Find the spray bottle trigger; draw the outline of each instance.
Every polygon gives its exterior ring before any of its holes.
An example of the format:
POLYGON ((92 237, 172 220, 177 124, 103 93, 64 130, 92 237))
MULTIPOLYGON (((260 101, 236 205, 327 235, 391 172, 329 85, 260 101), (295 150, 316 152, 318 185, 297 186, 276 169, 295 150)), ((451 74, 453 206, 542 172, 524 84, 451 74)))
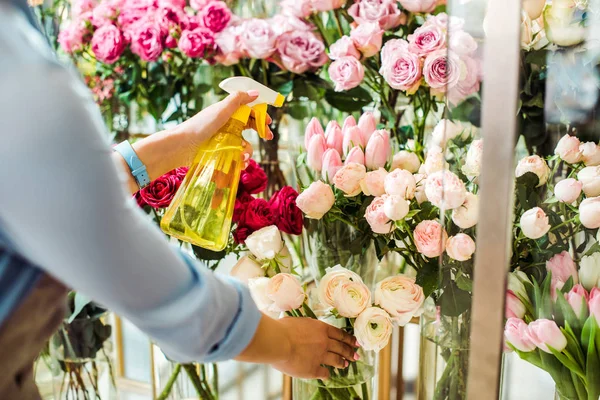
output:
POLYGON ((260 138, 265 139, 266 137, 266 121, 267 109, 268 105, 265 103, 261 103, 263 104, 258 104, 252 107, 254 111, 254 116, 256 124, 257 131, 260 138))

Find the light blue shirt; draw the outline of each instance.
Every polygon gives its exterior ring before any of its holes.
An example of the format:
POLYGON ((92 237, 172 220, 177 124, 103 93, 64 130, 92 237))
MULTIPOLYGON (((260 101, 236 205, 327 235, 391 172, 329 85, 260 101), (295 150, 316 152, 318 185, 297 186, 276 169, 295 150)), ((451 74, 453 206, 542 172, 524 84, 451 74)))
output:
MULTIPOLYGON (((169 245, 160 231, 135 204, 125 190, 125 175, 113 163, 102 118, 87 89, 80 80, 55 62, 44 39, 18 9, 0 0, 0 229, 10 241, 15 256, 23 257, 28 264, 22 268, 0 268, 0 283, 15 290, 0 290, 0 325, 2 321, 2 309, 15 308, 16 298, 25 296, 35 281, 33 269, 39 268, 131 321, 153 338, 172 359, 182 362, 210 362, 233 358, 246 348, 254 335, 261 317, 246 287, 231 279, 217 276, 169 245), (16 290, 11 281, 23 286, 16 290)), ((0 245, 0 257, 10 261, 6 251, 0 245)))

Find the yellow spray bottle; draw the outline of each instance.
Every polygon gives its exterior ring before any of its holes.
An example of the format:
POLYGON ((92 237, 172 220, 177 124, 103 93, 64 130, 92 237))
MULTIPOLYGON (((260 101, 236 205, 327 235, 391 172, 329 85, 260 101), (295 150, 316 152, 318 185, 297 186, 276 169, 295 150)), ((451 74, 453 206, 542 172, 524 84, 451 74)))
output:
POLYGON ((243 155, 243 140, 242 133, 253 109, 259 136, 264 139, 266 135, 265 130, 268 104, 279 108, 283 105, 284 96, 249 78, 243 77, 234 77, 222 81, 219 86, 228 93, 243 92, 254 90, 259 91, 259 96, 254 102, 240 107, 221 129, 208 141, 200 149, 182 184, 161 221, 161 227, 164 232, 179 239, 210 250, 222 251, 228 243, 240 175, 244 164, 243 155))

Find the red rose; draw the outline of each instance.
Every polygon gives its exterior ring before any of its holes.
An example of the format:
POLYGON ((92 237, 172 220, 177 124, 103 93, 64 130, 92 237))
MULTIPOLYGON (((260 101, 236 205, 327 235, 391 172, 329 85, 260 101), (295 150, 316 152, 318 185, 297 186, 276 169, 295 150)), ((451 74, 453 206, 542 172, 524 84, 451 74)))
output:
POLYGON ((250 229, 243 227, 238 227, 233 233, 233 237, 235 242, 239 244, 243 244, 246 242, 245 241, 252 232, 250 229))
POLYGON ((250 159, 249 162, 248 167, 241 173, 238 191, 238 196, 245 192, 252 194, 257 194, 263 192, 266 188, 268 180, 266 173, 262 169, 254 160, 250 159))
POLYGON ((142 197, 141 198, 140 191, 139 191, 135 193, 134 198, 136 201, 137 205, 141 208, 142 208, 147 205, 146 204, 146 203, 142 197))
POLYGON ((181 180, 179 181, 183 181, 189 170, 189 168, 187 167, 179 167, 169 173, 176 176, 181 180))
POLYGON ((246 211, 248 204, 254 200, 254 197, 247 193, 243 191, 242 195, 237 198, 235 203, 234 212, 232 220, 235 223, 239 223, 242 219, 246 211))
POLYGON ((303 225, 303 214, 296 204, 296 200, 299 194, 292 187, 287 186, 275 193, 269 202, 273 213, 276 218, 276 225, 282 232, 295 235, 299 235, 302 233, 303 225))
POLYGON ((182 180, 178 176, 171 173, 167 173, 153 181, 146 187, 139 192, 142 199, 149 205, 154 208, 164 208, 168 207, 181 184, 182 180))
POLYGON ((255 199, 248 203, 247 206, 246 211, 240 223, 240 226, 248 228, 253 232, 268 226, 275 224, 276 220, 269 204, 265 199, 255 199))

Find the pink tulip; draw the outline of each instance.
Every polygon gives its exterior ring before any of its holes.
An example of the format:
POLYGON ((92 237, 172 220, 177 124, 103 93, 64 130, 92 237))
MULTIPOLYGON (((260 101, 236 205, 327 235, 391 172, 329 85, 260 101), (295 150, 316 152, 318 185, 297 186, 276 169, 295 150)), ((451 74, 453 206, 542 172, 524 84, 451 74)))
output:
POLYGON ((349 128, 357 126, 357 124, 355 118, 352 116, 348 116, 344 121, 342 127, 342 131, 345 135, 349 128))
POLYGON ((588 307, 589 307, 590 314, 594 316, 596 321, 599 326, 600 324, 600 288, 596 287, 592 289, 592 290, 589 297, 588 307))
POLYGON ((509 318, 506 323, 504 332, 505 340, 518 350, 524 352, 530 352, 536 349, 536 345, 532 341, 529 335, 529 329, 527 324, 523 320, 516 318, 509 318))
POLYGON ((549 348, 550 347, 559 352, 561 352, 567 347, 567 340, 555 321, 546 319, 540 319, 529 323, 529 335, 532 341, 538 348, 547 353, 552 354, 549 348))
POLYGON ((322 163, 322 174, 323 180, 328 182, 332 182, 333 178, 339 169, 341 169, 343 165, 342 160, 340 154, 337 150, 331 148, 326 150, 323 156, 322 163))
POLYGON ((336 121, 331 121, 327 126, 325 133, 327 147, 331 149, 335 149, 339 154, 343 154, 343 138, 342 129, 336 121))
POLYGON ((522 319, 526 312, 526 308, 517 296, 510 290, 508 290, 506 296, 505 315, 507 319, 514 318, 522 319))
POLYGON ((310 140, 307 152, 307 165, 315 171, 320 172, 322 168, 322 161, 324 153, 326 149, 325 137, 322 135, 314 135, 310 140))
POLYGON ((587 309, 587 303, 589 298, 589 294, 581 284, 578 284, 573 287, 569 293, 565 294, 566 299, 571 306, 577 317, 581 318, 586 311, 586 309, 582 306, 585 304, 587 309))
POLYGON ((390 137, 388 132, 384 130, 378 130, 373 133, 367 144, 365 154, 365 160, 367 168, 371 170, 374 170, 385 167, 389 157, 391 147, 390 146, 390 137))
POLYGON ((578 282, 578 275, 577 268, 571 256, 566 250, 561 253, 556 255, 546 262, 546 270, 552 273, 552 280, 551 289, 553 297, 555 300, 557 288, 559 291, 571 276, 576 285, 578 282))
POLYGON ((365 144, 362 139, 360 127, 355 126, 347 129, 348 130, 343 130, 343 151, 344 155, 348 155, 348 152, 354 147, 358 146, 364 148, 365 144))
POLYGON ((363 151, 360 147, 356 146, 355 147, 351 149, 347 156, 345 161, 345 165, 348 165, 350 163, 355 163, 363 165, 365 165, 365 156, 363 151))
POLYGON ((358 123, 358 126, 361 130, 364 143, 368 143, 369 139, 376 129, 377 124, 375 118, 371 112, 367 112, 360 116, 358 123))
POLYGON ((324 137, 324 132, 321 124, 317 118, 313 117, 308 124, 305 131, 305 147, 308 151, 309 143, 313 136, 318 135, 323 135, 324 137))

